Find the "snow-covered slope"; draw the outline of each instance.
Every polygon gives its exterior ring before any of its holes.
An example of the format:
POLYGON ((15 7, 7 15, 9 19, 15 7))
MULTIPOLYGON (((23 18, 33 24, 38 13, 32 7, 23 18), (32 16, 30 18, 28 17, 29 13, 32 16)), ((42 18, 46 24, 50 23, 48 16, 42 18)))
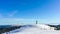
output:
MULTIPOLYGON (((60 31, 56 31, 48 29, 51 27, 43 24, 36 24, 34 25, 24 25, 20 28, 9 32, 9 34, 59 34, 60 32, 60 31)), ((2 33, 5 34, 7 33, 2 33)))
POLYGON ((37 27, 43 30, 54 30, 54 27, 51 27, 47 25, 43 24, 36 24, 37 27))

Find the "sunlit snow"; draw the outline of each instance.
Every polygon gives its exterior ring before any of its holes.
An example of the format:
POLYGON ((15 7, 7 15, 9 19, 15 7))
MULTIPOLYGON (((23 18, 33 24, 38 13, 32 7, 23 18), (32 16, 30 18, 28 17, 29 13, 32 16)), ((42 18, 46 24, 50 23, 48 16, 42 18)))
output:
MULTIPOLYGON (((60 34, 60 31, 52 30, 54 29, 50 30, 50 27, 46 25, 40 24, 36 24, 34 25, 23 25, 21 28, 8 32, 10 34, 60 34)), ((2 33, 5 34, 7 33, 2 33)))

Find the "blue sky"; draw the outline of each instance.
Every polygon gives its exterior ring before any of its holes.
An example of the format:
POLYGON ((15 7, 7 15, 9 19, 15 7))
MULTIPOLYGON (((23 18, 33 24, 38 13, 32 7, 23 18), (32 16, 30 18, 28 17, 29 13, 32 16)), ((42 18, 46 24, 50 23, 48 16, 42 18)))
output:
POLYGON ((52 23, 60 24, 60 20, 59 22, 60 18, 60 0, 0 0, 0 24, 5 24, 3 25, 8 24, 21 24, 22 23, 26 24, 29 23, 33 23, 31 24, 35 23, 35 20, 38 20, 40 24, 41 23, 49 23, 54 24, 52 23))

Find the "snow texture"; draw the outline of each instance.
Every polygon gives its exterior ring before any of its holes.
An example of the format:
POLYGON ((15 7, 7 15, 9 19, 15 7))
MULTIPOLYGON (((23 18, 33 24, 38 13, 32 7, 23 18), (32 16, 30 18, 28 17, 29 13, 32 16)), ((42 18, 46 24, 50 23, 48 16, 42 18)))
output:
MULTIPOLYGON (((60 34, 60 31, 51 30, 49 29, 50 27, 46 25, 41 24, 38 24, 34 25, 23 25, 21 28, 8 32, 10 34, 60 34)), ((2 33, 5 34, 7 33, 2 33)))

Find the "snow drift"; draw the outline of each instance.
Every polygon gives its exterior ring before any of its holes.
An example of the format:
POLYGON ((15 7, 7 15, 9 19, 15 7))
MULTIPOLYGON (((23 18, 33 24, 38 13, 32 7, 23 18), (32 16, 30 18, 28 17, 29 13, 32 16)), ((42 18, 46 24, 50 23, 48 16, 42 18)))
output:
MULTIPOLYGON (((60 31, 55 31, 53 30, 54 28, 53 29, 49 26, 48 25, 44 25, 44 24, 35 24, 35 25, 24 25, 21 28, 9 32, 8 34, 59 34, 60 33, 60 31), (51 30, 52 29, 52 30, 51 30)), ((6 34, 6 33, 3 33, 3 34, 6 34)))

